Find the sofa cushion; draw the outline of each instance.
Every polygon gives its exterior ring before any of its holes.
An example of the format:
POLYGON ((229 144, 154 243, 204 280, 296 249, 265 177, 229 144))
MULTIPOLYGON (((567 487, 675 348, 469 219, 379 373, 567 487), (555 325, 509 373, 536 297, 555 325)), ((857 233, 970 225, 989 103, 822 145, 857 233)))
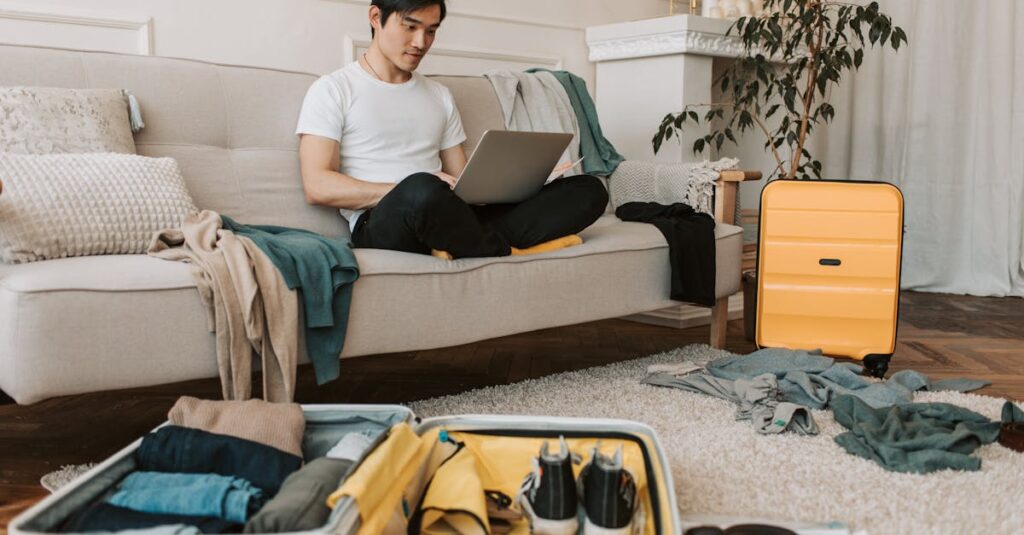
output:
MULTIPOLYGON (((429 256, 380 250, 358 249, 361 275, 354 288, 349 330, 343 357, 444 347, 527 331, 649 311, 677 304, 668 299, 670 270, 665 240, 654 226, 605 217, 583 232, 584 245, 533 256, 442 261, 429 256), (399 328, 392 319, 404 318, 399 328)), ((30 403, 56 395, 168 383, 217 375, 214 341, 188 265, 139 255, 68 258, 23 265, 0 265, 0 317, 17 319, 0 323, 0 387, 20 403, 30 403)), ((730 295, 738 290, 742 241, 741 228, 721 224, 716 231, 718 250, 718 296, 730 295)))
POLYGON ((504 123, 499 102, 491 84, 486 78, 478 76, 431 76, 431 78, 443 84, 451 91, 460 115, 467 138, 463 145, 467 156, 471 156, 483 134, 488 130, 505 130, 504 123))
POLYGON ((135 154, 135 146, 129 120, 127 96, 119 89, 77 89, 46 87, 0 87, 0 152, 27 154, 110 152, 135 154))
POLYGON ((0 260, 7 262, 26 262, 75 256, 110 254, 144 254, 154 233, 166 228, 178 227, 185 216, 197 210, 186 189, 177 164, 172 158, 149 158, 132 154, 100 153, 70 154, 0 154, 0 175, 5 179, 7 192, 0 198, 0 260))

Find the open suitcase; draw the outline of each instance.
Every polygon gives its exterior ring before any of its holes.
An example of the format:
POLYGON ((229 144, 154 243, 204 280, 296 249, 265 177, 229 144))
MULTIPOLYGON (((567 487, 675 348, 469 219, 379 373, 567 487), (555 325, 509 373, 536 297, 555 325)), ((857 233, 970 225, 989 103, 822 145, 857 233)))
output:
MULTIPOLYGON (((543 441, 565 437, 573 453, 583 457, 574 470, 587 463, 590 451, 599 439, 601 452, 607 454, 622 445, 624 466, 636 476, 638 504, 633 533, 649 535, 678 534, 681 527, 668 460, 651 427, 624 420, 512 416, 448 416, 419 420, 408 408, 395 405, 305 405, 306 426, 302 451, 306 462, 322 456, 344 435, 355 430, 375 429, 382 434, 343 479, 329 501, 333 510, 326 524, 310 533, 354 534, 491 532, 485 520, 478 517, 484 491, 514 498, 543 441), (448 468, 446 477, 440 467, 467 463, 475 467, 472 478, 448 468), (472 528, 464 531, 450 529, 461 524, 472 528)), ((8 525, 11 535, 56 533, 70 516, 107 495, 124 477, 135 469, 135 453, 142 442, 141 438, 17 517, 8 525)), ((512 523, 510 533, 530 533, 526 519, 512 523)))
POLYGON ((756 342, 759 347, 776 347, 792 349, 821 349, 825 354, 861 360, 870 374, 881 378, 885 374, 896 343, 903 227, 903 199, 900 190, 891 184, 878 182, 808 180, 776 180, 763 187, 760 205, 756 342))

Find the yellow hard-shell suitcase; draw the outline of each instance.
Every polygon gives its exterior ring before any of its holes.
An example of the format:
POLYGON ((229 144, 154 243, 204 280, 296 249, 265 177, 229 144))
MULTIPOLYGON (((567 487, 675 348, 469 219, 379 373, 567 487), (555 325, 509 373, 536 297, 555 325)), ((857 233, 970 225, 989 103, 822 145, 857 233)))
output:
POLYGON ((903 228, 903 198, 899 188, 887 183, 874 182, 807 180, 776 180, 766 185, 761 194, 759 231, 756 342, 759 347, 777 347, 793 349, 821 349, 826 355, 847 357, 862 361, 870 374, 880 377, 886 373, 896 342, 903 228))

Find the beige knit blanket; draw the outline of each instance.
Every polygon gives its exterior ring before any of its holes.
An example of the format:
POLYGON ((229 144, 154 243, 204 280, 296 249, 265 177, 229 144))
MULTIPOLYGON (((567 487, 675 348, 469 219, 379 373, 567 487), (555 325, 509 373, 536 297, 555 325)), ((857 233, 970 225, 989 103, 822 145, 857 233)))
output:
POLYGON ((262 356, 264 400, 279 402, 293 400, 299 349, 298 303, 297 292, 289 289, 273 262, 250 240, 222 228, 222 220, 216 212, 205 210, 185 217, 180 229, 167 229, 156 234, 148 249, 148 254, 160 258, 191 263, 193 277, 206 308, 210 330, 216 333, 216 351, 223 398, 229 400, 243 400, 251 398, 251 371, 254 351, 262 356))
POLYGON ((304 415, 300 406, 294 403, 270 403, 259 400, 233 401, 221 401, 201 400, 194 397, 182 396, 168 413, 168 419, 172 424, 257 442, 300 457, 304 456, 301 448, 305 425, 304 415))

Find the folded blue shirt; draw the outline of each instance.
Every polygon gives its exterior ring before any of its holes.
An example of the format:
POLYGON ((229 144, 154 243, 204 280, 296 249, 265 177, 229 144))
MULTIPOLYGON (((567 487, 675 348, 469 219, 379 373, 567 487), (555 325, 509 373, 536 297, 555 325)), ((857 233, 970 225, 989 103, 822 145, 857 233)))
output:
POLYGON ((107 501, 113 505, 147 513, 213 517, 244 524, 251 514, 259 510, 265 501, 264 493, 245 479, 213 474, 193 474, 150 472, 135 472, 130 474, 119 484, 118 489, 107 501))

